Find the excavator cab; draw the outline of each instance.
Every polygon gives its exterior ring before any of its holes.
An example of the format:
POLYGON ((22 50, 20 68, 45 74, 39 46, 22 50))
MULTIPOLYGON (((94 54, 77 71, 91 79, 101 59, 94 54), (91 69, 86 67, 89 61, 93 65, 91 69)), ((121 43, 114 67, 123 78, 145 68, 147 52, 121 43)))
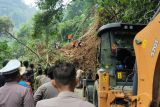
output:
MULTIPOLYGON (((133 89, 133 82, 135 59, 135 54, 133 46, 133 41, 135 37, 136 34, 143 29, 146 25, 140 24, 135 24, 115 23, 109 23, 111 24, 104 25, 98 29, 97 35, 99 36, 101 41, 99 46, 98 49, 97 59, 100 65, 100 68, 103 68, 105 72, 103 73, 98 73, 99 77, 98 84, 98 86, 93 86, 99 88, 97 89, 94 88, 93 93, 93 103, 98 107, 113 107, 110 105, 125 105, 124 107, 128 105, 128 102, 126 102, 125 98, 124 98, 126 94, 130 94, 131 96, 133 89)), ((122 106, 117 106, 120 107, 122 106)))
POLYGON ((99 51, 98 60, 102 68, 106 69, 109 73, 110 77, 109 79, 110 83, 109 87, 116 88, 121 87, 125 85, 128 86, 132 86, 134 70, 135 59, 135 55, 133 47, 133 41, 136 34, 146 26, 141 24, 137 25, 120 23, 112 23, 103 26, 99 28, 98 33, 98 35, 101 39, 99 51))

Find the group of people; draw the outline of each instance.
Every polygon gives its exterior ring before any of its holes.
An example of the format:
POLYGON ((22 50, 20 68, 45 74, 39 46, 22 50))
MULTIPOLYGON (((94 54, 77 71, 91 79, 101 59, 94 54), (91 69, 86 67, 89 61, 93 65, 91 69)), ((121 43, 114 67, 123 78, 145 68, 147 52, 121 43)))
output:
POLYGON ((77 96, 74 92, 75 88, 77 85, 79 81, 79 76, 77 77, 76 78, 77 74, 75 66, 72 63, 61 60, 62 61, 58 61, 52 66, 48 67, 45 71, 45 75, 43 75, 43 72, 40 64, 39 66, 38 64, 37 73, 39 75, 34 78, 34 72, 33 70, 34 66, 26 63, 25 62, 23 67, 19 60, 13 59, 15 60, 9 60, 5 62, 2 69, 0 69, 0 80, 5 80, 1 86, 0 89, 0 107, 65 107, 63 106, 70 107, 94 107, 94 105, 86 101, 84 101, 77 96), (31 85, 33 81, 37 84, 36 88, 31 85))

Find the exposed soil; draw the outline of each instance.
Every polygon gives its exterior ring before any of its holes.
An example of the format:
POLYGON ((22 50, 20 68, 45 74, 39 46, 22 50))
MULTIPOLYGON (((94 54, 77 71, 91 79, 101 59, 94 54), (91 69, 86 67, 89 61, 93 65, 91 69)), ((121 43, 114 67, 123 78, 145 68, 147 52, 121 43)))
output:
POLYGON ((74 48, 71 43, 60 49, 61 54, 62 53, 64 53, 65 56, 71 58, 73 62, 79 62, 78 67, 81 68, 86 71, 90 69, 93 71, 95 71, 97 64, 97 47, 99 43, 99 39, 96 35, 96 31, 98 27, 98 23, 96 23, 79 39, 83 42, 82 43, 81 47, 74 48))

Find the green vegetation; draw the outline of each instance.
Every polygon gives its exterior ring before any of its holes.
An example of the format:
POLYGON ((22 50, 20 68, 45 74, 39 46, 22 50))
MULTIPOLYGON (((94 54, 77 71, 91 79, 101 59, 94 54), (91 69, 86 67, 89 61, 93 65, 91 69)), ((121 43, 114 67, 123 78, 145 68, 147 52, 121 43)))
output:
POLYGON ((135 23, 145 23, 145 24, 150 21, 150 17, 151 19, 157 9, 159 5, 159 2, 156 0, 98 0, 99 6, 99 11, 102 23, 117 22, 135 23))
MULTIPOLYGON (((0 62, 1 60, 8 59, 8 58, 13 58, 11 57, 12 56, 12 53, 11 53, 11 48, 8 46, 7 42, 5 41, 4 42, 0 42, 0 62), (9 56, 10 56, 10 57, 9 56)), ((2 62, 1 63, 2 63, 2 62)), ((2 64, 1 64, 2 65, 2 64)))
POLYGON ((11 4, 9 3, 13 0, 0 0, 0 9, 3 9, 3 12, 0 11, 0 15, 2 16, 6 15, 11 17, 12 23, 9 18, 0 17, 0 37, 3 38, 0 42, 0 48, 1 52, 0 57, 0 61, 4 60, 4 59, 13 57, 23 59, 28 59, 32 61, 37 62, 41 61, 49 63, 55 58, 52 57, 59 57, 63 58, 63 55, 57 53, 53 47, 55 42, 59 41, 62 45, 68 43, 66 37, 68 34, 72 34, 74 38, 72 39, 77 39, 85 34, 94 24, 98 17, 100 18, 100 25, 112 22, 140 23, 147 23, 153 15, 157 8, 159 4, 154 0, 96 0, 72 0, 67 6, 63 4, 63 0, 37 0, 37 5, 39 10, 33 17, 32 21, 26 23, 21 25, 21 26, 17 32, 12 32, 13 24, 15 27, 19 27, 20 23, 25 22, 28 17, 34 13, 34 9, 30 8, 23 4, 21 0, 15 0, 15 2, 11 4), (5 11, 8 9, 10 11, 5 11))
POLYGON ((24 4, 23 0, 0 0, 0 16, 6 16, 10 17, 10 18, 12 21, 15 28, 19 28, 21 24, 26 22, 27 20, 31 18, 31 17, 35 12, 36 11, 35 8, 29 7, 28 6, 24 4))

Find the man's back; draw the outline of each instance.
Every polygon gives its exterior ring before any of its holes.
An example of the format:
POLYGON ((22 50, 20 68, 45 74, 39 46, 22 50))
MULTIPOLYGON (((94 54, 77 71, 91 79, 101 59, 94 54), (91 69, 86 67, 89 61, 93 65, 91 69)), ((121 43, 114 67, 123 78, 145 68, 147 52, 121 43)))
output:
POLYGON ((34 104, 32 95, 29 89, 20 85, 19 86, 17 82, 8 82, 10 83, 6 83, 3 87, 0 88, 0 107, 34 107, 34 104))
POLYGON ((35 102, 39 101, 43 99, 47 99, 52 98, 57 96, 58 94, 57 90, 54 88, 51 82, 48 82, 44 84, 38 88, 34 95, 34 100, 35 102))
POLYGON ((53 98, 46 100, 39 101, 36 106, 37 107, 94 107, 94 105, 86 101, 84 101, 79 98, 72 92, 62 92, 55 98, 53 98))
POLYGON ((38 87, 44 84, 45 83, 49 82, 50 81, 50 77, 49 79, 46 75, 40 75, 36 77, 36 81, 38 82, 38 87))

